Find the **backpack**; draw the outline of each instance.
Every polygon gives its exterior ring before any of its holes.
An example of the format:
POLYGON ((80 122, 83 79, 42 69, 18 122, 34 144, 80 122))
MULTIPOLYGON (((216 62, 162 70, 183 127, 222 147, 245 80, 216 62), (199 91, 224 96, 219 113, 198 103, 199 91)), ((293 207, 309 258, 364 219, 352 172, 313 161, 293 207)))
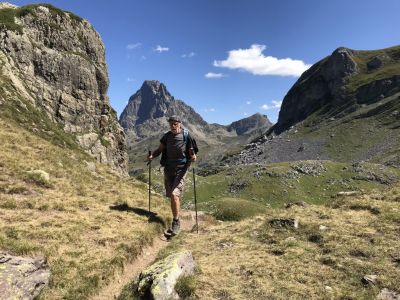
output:
MULTIPOLYGON (((193 138, 189 135, 189 131, 185 128, 183 130, 183 134, 184 142, 186 145, 186 149, 185 154, 187 158, 189 155, 188 150, 189 152, 188 145, 189 145, 188 140, 190 138, 194 153, 197 154, 199 150, 196 142, 194 138, 193 138)), ((167 163, 167 152, 166 147, 165 147, 162 153, 160 161, 160 164, 165 167, 167 163)), ((166 133, 166 135, 170 133, 170 131, 166 133)))

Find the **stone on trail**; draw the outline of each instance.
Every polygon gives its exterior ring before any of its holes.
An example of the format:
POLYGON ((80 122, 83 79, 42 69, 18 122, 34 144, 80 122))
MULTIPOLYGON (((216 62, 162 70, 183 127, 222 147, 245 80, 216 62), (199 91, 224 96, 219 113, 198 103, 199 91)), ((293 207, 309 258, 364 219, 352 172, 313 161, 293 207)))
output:
POLYGON ((0 299, 34 299, 49 282, 50 272, 45 259, 42 257, 35 258, 12 256, 6 253, 0 252, 0 299))
POLYGON ((152 297, 155 300, 180 299, 174 289, 176 282, 180 276, 193 274, 195 269, 195 263, 191 251, 183 251, 169 256, 164 259, 153 264, 139 274, 138 292, 141 296, 147 299, 152 297))

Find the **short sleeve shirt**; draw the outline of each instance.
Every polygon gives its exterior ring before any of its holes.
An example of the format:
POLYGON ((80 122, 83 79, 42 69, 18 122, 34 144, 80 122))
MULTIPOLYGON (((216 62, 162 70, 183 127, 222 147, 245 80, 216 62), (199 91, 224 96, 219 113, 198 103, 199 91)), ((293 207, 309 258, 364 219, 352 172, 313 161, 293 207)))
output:
POLYGON ((176 134, 174 134, 170 131, 163 136, 160 141, 166 148, 166 152, 167 154, 168 160, 180 160, 186 158, 185 152, 186 148, 186 146, 184 140, 183 129, 180 133, 176 134))

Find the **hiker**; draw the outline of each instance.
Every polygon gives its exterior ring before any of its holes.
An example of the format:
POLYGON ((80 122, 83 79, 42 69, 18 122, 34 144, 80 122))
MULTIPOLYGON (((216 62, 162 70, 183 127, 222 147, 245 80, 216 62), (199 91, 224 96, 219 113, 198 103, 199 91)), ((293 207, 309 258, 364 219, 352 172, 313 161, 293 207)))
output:
POLYGON ((170 130, 161 138, 159 147, 149 155, 147 159, 150 161, 154 158, 162 154, 161 163, 164 167, 164 183, 167 197, 171 198, 171 207, 173 218, 171 229, 173 235, 179 234, 180 228, 180 222, 179 218, 180 208, 180 195, 183 189, 186 174, 191 163, 197 159, 194 149, 194 143, 187 130, 183 128, 180 118, 176 116, 172 116, 168 119, 170 130))

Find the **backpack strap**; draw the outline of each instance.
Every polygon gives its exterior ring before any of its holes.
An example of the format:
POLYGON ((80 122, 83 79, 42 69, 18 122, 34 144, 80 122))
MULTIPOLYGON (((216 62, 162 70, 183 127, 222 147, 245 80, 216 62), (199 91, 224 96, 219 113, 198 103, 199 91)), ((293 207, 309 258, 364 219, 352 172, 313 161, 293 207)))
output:
POLYGON ((183 136, 184 142, 186 145, 187 143, 189 132, 186 128, 184 128, 183 132, 183 136))

